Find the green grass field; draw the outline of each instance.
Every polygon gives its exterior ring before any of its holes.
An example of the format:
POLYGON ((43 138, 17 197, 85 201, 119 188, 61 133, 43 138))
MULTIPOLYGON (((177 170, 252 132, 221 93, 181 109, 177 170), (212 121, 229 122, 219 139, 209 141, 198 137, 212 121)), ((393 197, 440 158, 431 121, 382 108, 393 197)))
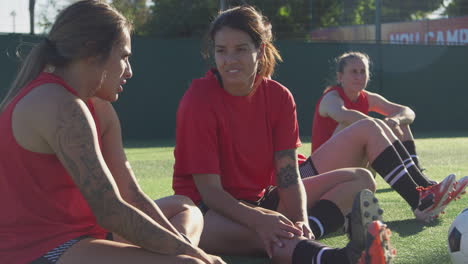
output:
MULTIPOLYGON (((451 203, 446 210, 446 214, 430 225, 425 225, 415 220, 409 207, 404 200, 385 183, 378 175, 377 177, 378 188, 377 193, 381 206, 385 210, 384 219, 387 225, 391 228, 393 233, 391 242, 397 250, 397 257, 394 263, 401 264, 437 264, 450 263, 446 242, 448 229, 455 216, 464 208, 468 207, 468 195, 463 195, 462 199, 451 203)), ((126 142, 126 152, 141 186, 147 194, 155 199, 173 194, 171 186, 172 169, 174 160, 173 155, 173 142, 126 142)), ((431 178, 439 181, 449 174, 454 173, 459 178, 468 174, 468 137, 464 137, 454 134, 449 137, 421 137, 416 140, 417 149, 421 160, 422 166, 426 168, 425 173, 431 178)), ((337 232, 320 241, 332 247, 343 247, 347 242, 347 238, 343 233, 337 232)), ((258 264, 269 263, 265 258, 223 257, 228 263, 237 264, 258 264)), ((305 154, 310 154, 310 143, 305 142, 298 152, 305 154)))

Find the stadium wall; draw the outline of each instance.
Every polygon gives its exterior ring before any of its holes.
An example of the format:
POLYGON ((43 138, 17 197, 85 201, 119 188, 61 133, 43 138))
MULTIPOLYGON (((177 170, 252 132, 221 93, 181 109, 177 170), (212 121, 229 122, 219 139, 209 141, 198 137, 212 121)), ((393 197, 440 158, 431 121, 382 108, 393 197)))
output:
MULTIPOLYGON (((274 78, 289 88, 295 97, 301 136, 311 135, 311 123, 315 104, 326 85, 332 84, 335 76, 333 58, 344 52, 352 50, 366 52, 371 56, 373 63, 371 68, 372 76, 368 89, 380 93, 389 99, 411 107, 415 110, 417 117, 413 127, 416 133, 468 129, 468 121, 466 115, 468 111, 468 76, 466 72, 468 68, 468 48, 464 46, 395 45, 356 44, 335 43, 309 43, 285 40, 276 42, 284 60, 278 67, 274 78)), ((134 37, 133 42, 133 55, 131 59, 134 75, 128 82, 119 100, 114 104, 122 123, 123 135, 125 139, 169 139, 174 138, 176 110, 180 99, 192 80, 204 75, 209 66, 201 57, 201 40, 165 40, 150 38, 134 37)), ((0 35, 0 76, 1 80, 0 97, 4 95, 16 72, 18 63, 15 53, 17 48, 27 51, 28 43, 40 42, 40 38, 23 35, 0 35)))

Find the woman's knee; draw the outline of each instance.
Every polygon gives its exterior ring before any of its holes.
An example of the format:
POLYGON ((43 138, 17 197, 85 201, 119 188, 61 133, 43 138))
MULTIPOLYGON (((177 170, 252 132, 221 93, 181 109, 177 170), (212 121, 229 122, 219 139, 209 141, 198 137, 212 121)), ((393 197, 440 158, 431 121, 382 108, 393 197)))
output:
POLYGON ((356 130, 362 131, 359 133, 364 136, 367 136, 378 133, 383 133, 384 131, 378 119, 370 118, 365 118, 367 119, 362 119, 354 123, 352 126, 354 126, 356 130))
POLYGON ((172 196, 166 197, 159 199, 155 201, 166 216, 170 218, 183 212, 190 212, 191 218, 195 217, 200 219, 193 219, 203 221, 203 216, 199 209, 193 202, 190 198, 180 195, 174 195, 172 196))
POLYGON ((388 138, 393 139, 397 139, 394 129, 393 129, 386 124, 383 120, 379 119, 374 119, 373 121, 379 126, 386 135, 388 138))
POLYGON ((357 168, 355 171, 355 175, 358 180, 361 184, 362 189, 368 189, 375 193, 376 190, 376 182, 372 173, 372 172, 367 169, 361 168, 357 168))
POLYGON ((174 195, 172 196, 174 200, 175 201, 184 206, 195 206, 195 205, 191 199, 189 197, 181 195, 174 195))
POLYGON ((178 203, 181 208, 181 211, 189 211, 192 219, 195 221, 196 220, 202 222, 203 222, 203 215, 199 208, 197 207, 191 199, 185 196, 179 195, 174 195, 174 199, 176 199, 178 203), (198 219, 193 219, 195 217, 198 219))

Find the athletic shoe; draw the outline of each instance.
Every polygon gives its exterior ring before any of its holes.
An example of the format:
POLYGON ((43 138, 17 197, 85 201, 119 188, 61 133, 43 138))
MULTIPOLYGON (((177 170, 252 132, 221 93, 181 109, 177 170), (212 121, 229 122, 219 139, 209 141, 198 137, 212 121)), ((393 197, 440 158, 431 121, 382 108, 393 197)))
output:
POLYGON ((455 175, 451 174, 438 184, 424 188, 425 187, 417 187, 419 194, 419 203, 417 208, 413 212, 416 218, 417 219, 422 221, 428 223, 434 220, 441 213, 451 200, 450 194, 453 190, 454 185, 455 181, 455 175))
POLYGON ((345 231, 348 235, 350 240, 352 236, 352 230, 356 228, 360 232, 365 231, 367 225, 373 221, 378 220, 382 221, 383 210, 379 207, 378 200, 374 195, 374 193, 367 189, 363 189, 356 196, 353 202, 353 207, 351 213, 346 217, 345 224, 345 231))
POLYGON ((450 198, 445 201, 443 205, 445 206, 452 200, 456 201, 456 200, 461 198, 461 194, 462 195, 466 193, 465 188, 467 187, 468 183, 468 176, 464 176, 464 177, 456 181, 455 180, 453 191, 449 194, 450 198))
POLYGON ((465 188, 467 187, 468 183, 468 176, 464 176, 464 177, 454 183, 454 190, 451 194, 452 199, 460 199, 462 194, 464 194, 466 193, 465 188))
POLYGON ((352 210, 350 214, 348 229, 348 234, 350 241, 346 247, 347 255, 351 263, 356 263, 362 255, 362 253, 366 248, 367 242, 366 244, 367 239, 368 227, 371 222, 375 220, 382 220, 383 211, 378 204, 378 200, 370 190, 366 189, 359 192, 354 199, 352 210))
POLYGON ((372 221, 368 226, 367 230, 366 247, 361 257, 357 263, 360 264, 387 264, 392 262, 396 255, 396 250, 390 246, 390 241, 391 231, 387 227, 387 226, 380 221, 372 221))

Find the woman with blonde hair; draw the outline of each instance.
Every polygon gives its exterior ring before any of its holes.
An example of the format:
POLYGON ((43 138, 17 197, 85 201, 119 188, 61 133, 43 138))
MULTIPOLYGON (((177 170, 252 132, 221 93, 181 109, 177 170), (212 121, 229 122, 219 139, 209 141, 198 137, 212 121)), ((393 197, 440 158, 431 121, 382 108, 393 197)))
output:
POLYGON ((309 159, 301 165, 301 177, 307 177, 341 168, 352 167, 372 167, 410 206, 417 220, 430 222, 438 216, 454 198, 462 194, 468 182, 468 177, 464 177, 457 182, 453 173, 443 179, 440 184, 428 179, 421 171, 415 149, 414 139, 409 126, 415 118, 414 112, 408 107, 388 101, 383 96, 365 90, 370 76, 369 68, 370 60, 366 53, 355 52, 348 52, 339 56, 336 60, 336 69, 337 85, 327 87, 316 105, 312 128, 312 153, 309 159), (369 112, 375 112, 384 116, 383 120, 370 117, 369 112))

